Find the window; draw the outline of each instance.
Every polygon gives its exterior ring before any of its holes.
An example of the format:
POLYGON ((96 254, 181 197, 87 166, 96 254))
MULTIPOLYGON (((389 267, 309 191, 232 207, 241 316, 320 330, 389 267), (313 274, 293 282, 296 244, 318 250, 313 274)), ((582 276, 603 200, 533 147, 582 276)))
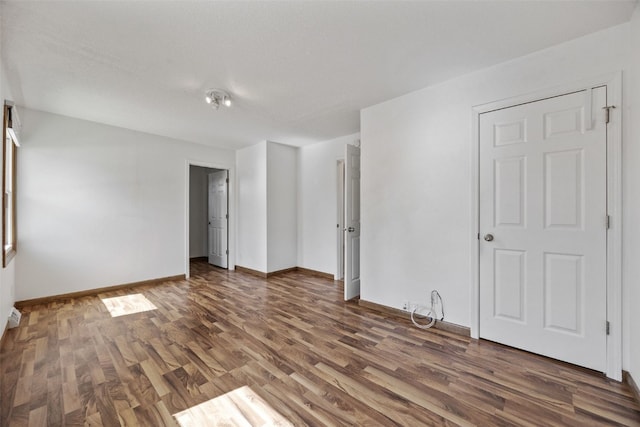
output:
POLYGON ((15 116, 15 111, 12 103, 5 101, 4 107, 3 146, 3 169, 2 180, 4 192, 4 196, 2 200, 2 233, 3 249, 2 266, 6 267, 10 261, 16 254, 16 226, 15 215, 16 211, 15 194, 15 181, 16 149, 18 142, 14 129, 14 123, 18 123, 15 116))

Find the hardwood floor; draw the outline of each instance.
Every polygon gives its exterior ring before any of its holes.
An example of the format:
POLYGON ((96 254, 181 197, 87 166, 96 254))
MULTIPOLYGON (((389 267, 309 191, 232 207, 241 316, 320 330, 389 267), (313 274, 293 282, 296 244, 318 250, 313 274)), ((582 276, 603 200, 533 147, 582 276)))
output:
POLYGON ((21 327, 9 331, 0 355, 0 426, 102 425, 106 426, 305 425, 413 426, 424 425, 540 426, 571 425, 640 425, 640 408, 627 385, 610 381, 600 374, 485 341, 477 341, 440 330, 419 330, 403 319, 392 319, 359 305, 341 301, 342 289, 331 280, 296 271, 267 279, 214 268, 202 262, 192 263, 192 278, 24 308, 21 327))

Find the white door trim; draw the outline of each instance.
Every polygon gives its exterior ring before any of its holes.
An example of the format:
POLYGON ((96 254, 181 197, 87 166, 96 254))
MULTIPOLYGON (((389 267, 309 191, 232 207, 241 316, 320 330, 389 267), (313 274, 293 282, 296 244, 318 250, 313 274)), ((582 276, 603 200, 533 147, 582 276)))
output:
POLYGON ((607 86, 607 104, 617 107, 611 111, 610 122, 607 128, 607 207, 611 222, 607 235, 607 319, 610 324, 610 333, 607 337, 607 366, 605 374, 611 379, 622 381, 622 272, 621 259, 622 237, 621 229, 622 221, 622 125, 621 118, 622 104, 621 71, 539 91, 532 93, 472 107, 472 134, 470 139, 472 143, 470 161, 470 183, 471 205, 469 222, 471 233, 469 237, 470 257, 471 337, 478 340, 480 327, 479 252, 479 135, 480 114, 495 110, 535 101, 598 86, 607 86))
POLYGON ((344 280, 344 242, 345 244, 344 229, 345 214, 344 205, 345 194, 344 187, 344 158, 340 158, 336 160, 336 177, 337 185, 336 190, 337 198, 336 202, 337 206, 336 219, 337 223, 336 234, 336 251, 337 255, 336 264, 336 271, 334 275, 334 280, 344 280))
POLYGON ((196 160, 187 159, 185 162, 185 195, 184 204, 185 208, 184 227, 184 256, 185 262, 184 269, 186 278, 190 278, 189 235, 189 208, 190 184, 189 174, 190 166, 196 166, 214 169, 228 170, 229 185, 228 183, 228 212, 229 216, 228 223, 228 248, 229 252, 228 259, 228 270, 231 271, 235 270, 235 238, 236 234, 235 211, 236 206, 235 197, 235 164, 212 163, 196 160))

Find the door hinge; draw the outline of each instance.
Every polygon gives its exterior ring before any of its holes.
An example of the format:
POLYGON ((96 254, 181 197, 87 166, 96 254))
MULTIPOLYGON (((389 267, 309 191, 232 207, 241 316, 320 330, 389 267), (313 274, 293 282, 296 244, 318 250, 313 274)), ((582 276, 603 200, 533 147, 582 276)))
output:
POLYGON ((606 228, 609 229, 610 229, 611 225, 611 219, 610 215, 607 215, 606 218, 606 228))
POLYGON ((608 321, 606 321, 606 335, 610 335, 610 322, 608 321))
POLYGON ((227 179, 225 180, 228 185, 229 182, 229 178, 225 178, 227 179))
POLYGON ((227 256, 229 253, 228 248, 226 251, 227 256))
POLYGON ((225 217, 227 220, 229 218, 228 214, 226 214, 225 217))
POLYGON ((603 110, 605 110, 605 122, 607 125, 610 121, 610 117, 611 109, 615 109, 616 107, 613 105, 609 106, 607 106, 603 107, 603 110))
POLYGON ((477 240, 480 240, 480 233, 477 233, 477 240))

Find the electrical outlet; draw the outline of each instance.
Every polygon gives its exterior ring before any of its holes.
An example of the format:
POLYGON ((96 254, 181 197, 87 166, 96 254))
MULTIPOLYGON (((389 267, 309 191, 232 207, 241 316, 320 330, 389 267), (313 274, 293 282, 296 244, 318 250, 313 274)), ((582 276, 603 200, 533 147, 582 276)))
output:
POLYGON ((19 326, 21 318, 21 313, 14 307, 13 307, 11 312, 10 313, 8 321, 9 325, 9 328, 14 328, 19 326))
POLYGON ((403 303, 403 308, 401 308, 405 311, 410 312, 416 307, 416 304, 408 301, 407 301, 403 303))

